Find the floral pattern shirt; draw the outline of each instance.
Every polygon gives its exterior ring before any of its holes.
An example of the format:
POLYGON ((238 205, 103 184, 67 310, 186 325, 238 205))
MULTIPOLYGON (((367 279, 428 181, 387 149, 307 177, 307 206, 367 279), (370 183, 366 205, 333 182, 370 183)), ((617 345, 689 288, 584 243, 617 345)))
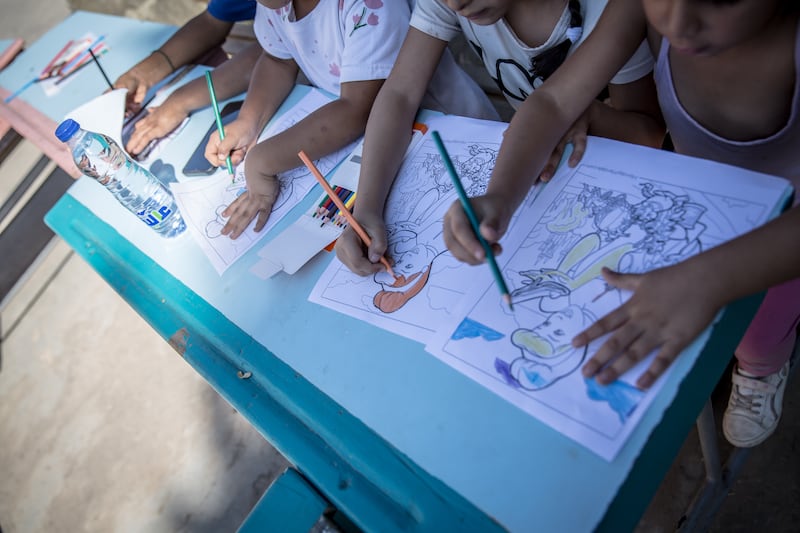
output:
POLYGON ((340 83, 384 79, 388 77, 408 29, 411 11, 409 4, 403 0, 320 0, 317 6, 300 20, 296 20, 292 3, 279 9, 270 9, 258 4, 254 26, 255 34, 265 51, 276 58, 294 60, 312 84, 335 95, 340 94, 340 83))

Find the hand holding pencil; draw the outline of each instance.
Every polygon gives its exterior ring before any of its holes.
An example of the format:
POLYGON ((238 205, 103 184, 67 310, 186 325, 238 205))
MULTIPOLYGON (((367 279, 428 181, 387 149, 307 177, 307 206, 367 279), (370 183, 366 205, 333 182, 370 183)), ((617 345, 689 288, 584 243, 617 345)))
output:
MULTIPOLYGON (((353 229, 367 246, 371 245, 371 240, 369 236, 342 201, 335 193, 324 177, 304 151, 301 151, 297 154, 304 164, 311 172, 323 188, 328 195, 330 199, 334 202, 348 222, 349 227, 353 229)), ((396 279, 397 277, 391 265, 385 256, 381 256, 380 261, 391 276, 396 279)))
MULTIPOLYGON (((205 76, 216 124, 218 133, 220 140, 225 140, 225 133, 221 115, 212 79, 211 71, 206 71, 205 76)), ((231 175, 233 180, 234 172, 231 156, 228 154, 225 159, 226 166, 230 175, 231 175)))
POLYGON ((470 254, 465 257, 472 259, 471 264, 478 264, 481 258, 485 258, 489 266, 496 283, 506 304, 513 310, 511 296, 495 258, 495 249, 481 232, 481 225, 472 200, 468 197, 438 131, 432 131, 431 135, 436 145, 456 191, 461 209, 451 207, 445 218, 445 241, 451 251, 455 256, 454 249, 460 241, 453 241, 452 236, 448 238, 448 215, 451 228, 455 228, 462 235, 471 235, 472 239, 478 242, 480 249, 475 246, 465 249, 470 254), (463 219, 457 215, 460 210, 468 222, 469 231, 467 231, 463 219), (457 221, 453 224, 454 216, 457 221))

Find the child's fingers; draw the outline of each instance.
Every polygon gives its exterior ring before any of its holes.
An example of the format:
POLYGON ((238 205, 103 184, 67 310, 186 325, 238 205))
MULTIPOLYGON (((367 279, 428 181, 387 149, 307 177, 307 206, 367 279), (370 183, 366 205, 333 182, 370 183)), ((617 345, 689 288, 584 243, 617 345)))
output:
POLYGON ((335 250, 338 258, 354 273, 361 276, 367 276, 386 269, 381 263, 374 263, 369 261, 365 254, 364 244, 352 228, 347 227, 336 241, 335 250))
POLYGON ((386 239, 385 232, 374 232, 376 233, 369 232, 371 239, 371 243, 367 249, 367 258, 372 263, 378 263, 386 251, 388 243, 386 239))
POLYGON ((220 141, 219 136, 217 132, 212 132, 212 133, 206 146, 204 153, 205 158, 211 163, 215 166, 219 166, 218 156, 219 150, 219 145, 220 141))
POLYGON ((573 167, 579 163, 585 152, 587 145, 587 137, 585 131, 581 133, 577 133, 572 136, 572 140, 573 150, 568 160, 568 166, 573 167))
POLYGON ((259 232, 264 228, 269 218, 271 211, 271 205, 266 208, 262 208, 257 211, 257 218, 256 223, 254 227, 254 231, 259 232))
POLYGON ((246 153, 245 149, 240 148, 232 151, 230 155, 231 157, 232 165, 236 166, 242 162, 246 153))
POLYGON ((584 373, 586 377, 594 376, 598 383, 605 385, 612 382, 626 369, 631 365, 627 351, 628 347, 642 335, 642 330, 629 322, 616 329, 603 344, 592 359, 584 367, 584 373))
POLYGON ((618 356, 612 358, 609 364, 605 365, 595 376, 598 383, 606 385, 611 383, 635 365, 650 353, 655 345, 654 340, 648 337, 643 330, 629 323, 616 331, 612 338, 619 343, 611 349, 620 352, 618 356))
POLYGON ((238 143, 238 139, 233 136, 226 136, 224 139, 220 140, 217 146, 217 155, 220 160, 223 161, 229 156, 237 149, 238 143))
POLYGON ((135 125, 134 131, 129 140, 127 148, 130 154, 137 154, 141 152, 153 138, 157 136, 152 127, 152 122, 149 117, 145 117, 135 125))
POLYGON ((607 283, 615 288, 626 290, 635 291, 639 286, 642 276, 641 274, 625 274, 613 271, 607 267, 603 267, 601 273, 604 279, 607 283))
MULTIPOLYGON (((624 305, 609 313, 584 330, 573 338, 572 343, 573 347, 581 347, 607 333, 616 329, 625 323, 629 318, 625 304, 624 305)), ((588 371, 583 374, 588 377, 595 372, 588 371)))
POLYGON ((646 372, 639 377, 636 384, 638 388, 646 389, 650 387, 655 381, 675 360, 682 349, 677 344, 669 342, 665 342, 661 347, 655 358, 648 368, 646 372))
POLYGON ((246 206, 245 208, 241 209, 231 217, 230 222, 232 225, 232 230, 230 234, 231 239, 235 239, 242 235, 249 225, 255 216, 255 213, 246 206))
POLYGON ((503 232, 500 228, 501 226, 500 222, 495 216, 490 216, 485 218, 484 218, 479 227, 481 235, 488 243, 493 244, 498 242, 502 236, 503 232))
POLYGON ((140 104, 144 101, 148 88, 145 84, 140 83, 136 88, 133 100, 136 104, 140 104))
MULTIPOLYGON (((221 215, 224 217, 229 218, 234 215, 237 211, 240 204, 247 201, 249 194, 247 191, 243 193, 235 199, 222 211, 221 215)), ((229 227, 227 223, 225 227, 229 227)), ((225 232, 224 229, 223 227, 223 232, 225 232)))
POLYGON ((470 224, 460 204, 455 204, 448 211, 445 217, 445 226, 444 237, 445 243, 454 257, 469 264, 475 265, 483 262, 485 255, 482 247, 478 241, 470 224))
POLYGON ((556 170, 558 164, 563 154, 563 148, 561 142, 552 153, 547 163, 540 174, 539 179, 544 182, 548 182, 553 176, 556 170))

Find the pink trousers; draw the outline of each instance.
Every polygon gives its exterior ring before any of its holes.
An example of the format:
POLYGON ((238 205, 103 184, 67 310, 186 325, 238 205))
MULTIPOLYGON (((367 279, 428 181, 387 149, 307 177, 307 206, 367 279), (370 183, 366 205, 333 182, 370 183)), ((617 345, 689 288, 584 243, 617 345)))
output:
POLYGON ((800 277, 769 289, 761 305, 738 347, 735 353, 740 368, 756 376, 764 376, 777 372, 792 355, 797 333, 796 329, 800 318, 800 277))

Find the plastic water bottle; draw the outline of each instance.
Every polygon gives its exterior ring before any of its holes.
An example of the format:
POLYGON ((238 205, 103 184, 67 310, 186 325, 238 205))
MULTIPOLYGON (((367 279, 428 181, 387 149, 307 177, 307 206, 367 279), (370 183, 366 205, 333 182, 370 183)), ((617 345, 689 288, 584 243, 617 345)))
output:
POLYGON ((55 134, 58 139, 67 144, 71 151, 74 162, 82 173, 96 180, 108 189, 124 206, 155 231, 165 237, 173 237, 183 232, 186 227, 171 192, 150 172, 129 158, 114 140, 105 135, 89 131, 83 130, 77 122, 71 119, 66 119, 57 128, 55 134))

